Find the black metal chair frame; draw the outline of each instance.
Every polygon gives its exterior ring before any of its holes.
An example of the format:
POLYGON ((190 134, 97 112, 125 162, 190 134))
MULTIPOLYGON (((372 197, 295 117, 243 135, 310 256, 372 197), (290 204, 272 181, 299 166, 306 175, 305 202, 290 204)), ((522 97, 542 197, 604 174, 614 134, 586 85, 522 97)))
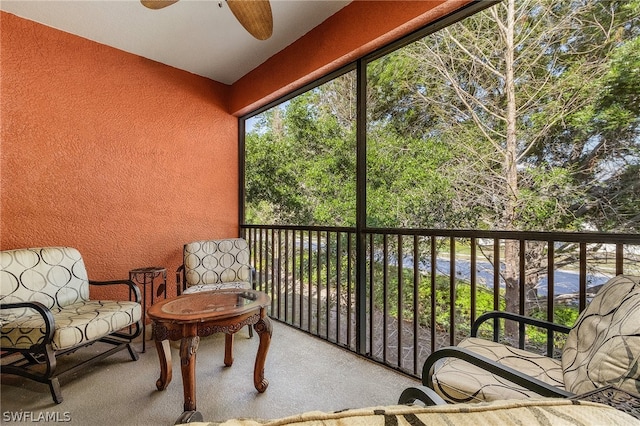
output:
MULTIPOLYGON (((40 314, 44 320, 45 334, 42 342, 27 349, 2 348, 2 359, 19 354, 23 356, 15 361, 11 361, 2 366, 2 373, 21 376, 48 385, 54 401, 59 404, 63 401, 59 379, 76 373, 82 369, 88 367, 105 358, 126 348, 134 361, 138 360, 139 355, 131 346, 132 341, 141 334, 142 326, 140 320, 129 327, 129 332, 120 331, 90 342, 85 342, 79 345, 61 350, 54 350, 52 344, 55 331, 55 322, 53 314, 46 306, 39 302, 21 302, 17 303, 0 304, 0 310, 19 308, 31 308, 40 314), (74 365, 56 374, 57 358, 63 355, 72 353, 84 347, 90 346, 97 342, 103 342, 113 345, 113 347, 90 358, 74 365), (46 366, 44 372, 38 372, 37 368, 42 365, 46 366)), ((126 284, 134 295, 135 302, 140 303, 141 297, 138 287, 131 280, 95 281, 89 280, 89 284, 98 286, 126 284)))

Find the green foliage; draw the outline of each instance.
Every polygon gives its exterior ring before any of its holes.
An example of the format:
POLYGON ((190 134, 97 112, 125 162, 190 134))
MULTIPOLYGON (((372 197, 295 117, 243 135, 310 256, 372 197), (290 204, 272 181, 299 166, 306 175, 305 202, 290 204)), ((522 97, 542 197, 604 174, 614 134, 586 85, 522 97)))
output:
MULTIPOLYGON (((374 268, 374 282, 375 287, 373 292, 374 304, 378 310, 382 310, 386 300, 388 314, 394 318, 398 318, 398 287, 397 268, 392 266, 387 271, 387 295, 382 292, 382 284, 385 280, 382 265, 376 264, 374 268)), ((457 339, 470 336, 472 321, 471 286, 469 282, 457 279, 455 287, 455 334, 457 339)), ((449 333, 451 324, 450 311, 450 285, 449 276, 437 275, 435 281, 435 305, 436 331, 440 333, 449 333)), ((418 296, 418 324, 423 327, 430 328, 431 314, 431 299, 432 295, 431 276, 427 274, 421 274, 419 283, 418 296)), ((494 297, 493 290, 479 284, 476 288, 475 301, 475 318, 486 312, 497 310, 505 310, 504 290, 500 289, 499 306, 494 306, 494 297)), ((403 271, 403 308, 402 319, 407 320, 413 320, 413 273, 411 269, 403 271)), ((574 324, 579 314, 577 307, 573 306, 557 306, 554 310, 553 322, 569 326, 574 324)), ((541 350, 546 347, 547 337, 546 330, 529 326, 525 330, 527 346, 541 350)), ((487 321, 479 329, 478 336, 489 339, 493 339, 493 321, 487 321)), ((535 309, 528 315, 534 318, 547 320, 546 310, 535 309)), ((565 335, 555 336, 555 346, 559 348, 563 346, 565 335)), ((504 329, 502 324, 502 334, 504 329)))
MULTIPOLYGON (((573 326, 578 317, 579 313, 576 307, 566 306, 557 306, 554 310, 553 322, 564 325, 569 326, 573 326)), ((529 315, 534 318, 543 320, 547 320, 547 314, 545 310, 539 309, 534 309, 529 315)))
POLYGON ((426 226, 450 226, 454 224, 442 222, 447 218, 446 212, 451 209, 452 194, 449 182, 438 170, 440 165, 449 160, 451 154, 445 145, 435 139, 409 139, 390 134, 374 134, 370 139, 367 161, 368 178, 367 193, 367 218, 369 226, 386 227, 394 227, 401 224, 407 228, 415 224, 414 218, 419 217, 426 226))
POLYGON ((296 161, 290 148, 284 143, 275 142, 272 132, 262 134, 248 134, 246 141, 252 148, 246 152, 246 201, 256 207, 247 210, 247 220, 261 220, 274 221, 291 219, 295 221, 305 221, 310 215, 309 207, 298 188, 297 174, 295 168, 296 161))
POLYGON ((581 203, 582 194, 573 177, 573 171, 568 167, 557 167, 548 169, 543 167, 531 167, 522 172, 521 180, 524 184, 520 192, 517 210, 518 214, 517 221, 519 229, 555 229, 560 225, 562 229, 579 231, 583 222, 569 211, 570 207, 581 203))
MULTIPOLYGON (((603 76, 603 80, 601 96, 597 104, 599 110, 603 111, 605 122, 619 123, 616 127, 624 127, 629 119, 636 119, 640 113, 640 54, 640 39, 636 33, 636 37, 628 40, 620 40, 620 45, 611 53, 608 73, 603 76), (607 112, 610 108, 618 113, 607 112), (607 120, 608 116, 619 119, 607 120), (622 117, 615 117, 620 113, 622 117)), ((624 7, 632 15, 638 15, 640 8, 640 1, 631 1, 624 7)))
POLYGON ((355 106, 351 99, 343 99, 341 103, 327 103, 343 90, 334 86, 349 84, 349 78, 344 76, 336 82, 329 83, 296 97, 286 104, 263 113, 257 120, 257 125, 246 135, 246 219, 271 218, 265 222, 284 224, 307 225, 331 225, 354 226, 355 219, 355 127, 348 117, 355 106))
MULTIPOLYGON (((565 325, 570 327, 574 325, 579 315, 578 307, 564 306, 557 306, 554 310, 553 322, 565 325)), ((547 340, 547 334, 546 330, 535 327, 528 327, 526 330, 527 341, 530 346, 541 348, 545 347, 547 340)), ((547 312, 539 309, 535 309, 528 315, 532 317, 543 320, 547 320, 547 312)), ((555 347, 560 349, 564 345, 565 335, 560 334, 555 337, 555 347)))
MULTIPOLYGON (((383 266, 377 262, 374 266, 374 278, 373 301, 378 310, 382 310, 386 300, 388 312, 392 317, 398 317, 398 267, 390 266, 387 271, 387 295, 383 292, 382 284, 385 280, 383 266)), ((472 322, 471 284, 463 280, 456 280, 455 291, 455 333, 459 338, 469 336, 472 322)), ((451 324, 450 307, 451 295, 449 277, 441 275, 435 275, 435 307, 436 331, 443 333, 449 333, 451 324)), ((430 328, 431 316, 431 302, 432 294, 431 275, 421 273, 418 285, 418 324, 423 327, 430 328)), ((494 299, 493 290, 479 284, 476 288, 475 301, 475 311, 476 317, 485 312, 505 308, 504 297, 504 291, 500 290, 500 303, 498 307, 494 307, 494 299)), ((413 294, 414 288, 413 271, 409 269, 403 269, 402 275, 403 283, 403 315, 403 319, 413 319, 413 294)))

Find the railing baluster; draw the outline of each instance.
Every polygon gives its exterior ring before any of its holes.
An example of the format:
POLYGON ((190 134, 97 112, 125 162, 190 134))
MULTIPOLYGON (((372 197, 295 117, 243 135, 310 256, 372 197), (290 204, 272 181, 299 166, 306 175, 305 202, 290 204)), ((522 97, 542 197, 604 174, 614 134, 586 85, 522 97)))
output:
POLYGON ((449 292, 450 296, 449 307, 449 320, 450 324, 449 337, 450 345, 455 345, 456 323, 455 319, 456 317, 455 313, 456 303, 456 277, 455 254, 455 239, 452 235, 450 238, 450 253, 449 260, 450 264, 449 277, 449 292))
POLYGON ((353 350, 355 346, 351 344, 352 338, 352 332, 351 334, 352 326, 352 289, 352 275, 353 271, 351 259, 352 259, 352 234, 347 234, 347 289, 346 287, 347 295, 347 305, 346 324, 347 322, 346 334, 347 346, 353 350))
MULTIPOLYGON (((259 229, 255 228, 248 231, 252 231, 248 234, 251 235, 252 247, 251 254, 253 259, 251 265, 256 268, 256 273, 255 277, 256 281, 258 280, 259 273, 257 269, 259 267, 258 254, 258 236, 257 236, 259 229)), ((258 282, 253 282, 254 288, 258 288, 258 282)))
POLYGON ((328 230, 326 233, 325 252, 326 274, 325 289, 326 287, 325 307, 325 321, 326 337, 329 341, 330 337, 330 310, 331 290, 330 275, 331 277, 330 268, 331 270, 330 261, 330 251, 331 243, 330 234, 328 230))
POLYGON ((289 230, 285 228, 284 233, 284 322, 289 322, 289 230))
POLYGON ((383 236, 383 306, 383 313, 382 311, 383 318, 382 347, 382 352, 383 354, 382 359, 386 364, 387 358, 387 333, 389 329, 388 324, 388 263, 388 234, 384 233, 383 236))
POLYGON ((304 232, 302 229, 300 232, 300 239, 299 244, 300 250, 299 254, 300 260, 300 275, 299 310, 300 313, 299 326, 302 330, 303 327, 304 307, 304 261, 305 257, 304 253, 304 232))
MULTIPOLYGON (((548 255, 547 282, 547 321, 553 322, 554 314, 554 299, 555 291, 554 287, 555 279, 555 252, 554 241, 548 241, 547 251, 548 255)), ((553 340, 554 334, 552 330, 549 330, 547 336, 547 356, 552 356, 554 347, 553 340)))
POLYGON ((308 308, 307 325, 307 329, 310 333, 312 329, 312 308, 313 304, 312 300, 312 264, 313 260, 312 241, 312 231, 310 230, 308 234, 308 308))
POLYGON ((616 261, 616 265, 615 267, 616 271, 616 275, 618 275, 623 274, 624 266, 624 249, 622 244, 618 242, 615 246, 616 250, 616 256, 615 254, 616 261))
POLYGON ((430 280, 431 288, 430 311, 431 348, 431 352, 435 352, 436 348, 436 299, 437 295, 436 276, 437 251, 436 242, 436 237, 431 235, 430 239, 431 273, 430 280))
POLYGON ((398 272, 397 277, 398 281, 397 310, 398 314, 396 319, 397 325, 397 366, 401 368, 403 367, 402 351, 403 347, 402 342, 403 304, 404 285, 403 276, 403 244, 402 235, 397 235, 398 241, 398 272))
MULTIPOLYGON (((525 261, 526 263, 525 250, 525 241, 520 239, 519 244, 519 312, 521 315, 525 314, 526 295, 525 282, 526 268, 525 261)), ((519 348, 524 350, 525 342, 525 325, 522 321, 519 324, 519 348)))
POLYGON ((282 318, 281 310, 282 302, 282 251, 282 231, 280 228, 277 233, 277 241, 274 240, 274 260, 278 259, 276 264, 274 261, 275 268, 276 286, 277 292, 275 293, 277 298, 277 304, 278 318, 282 318))
POLYGON ((419 239, 418 235, 414 235, 413 238, 413 349, 412 347, 413 355, 413 374, 418 375, 418 353, 419 331, 419 285, 420 281, 419 258, 419 239))
MULTIPOLYGON (((497 238, 494 239, 493 262, 493 287, 494 301, 493 299, 494 310, 500 310, 500 300, 499 296, 501 271, 501 261, 500 248, 501 240, 497 238)), ((494 336, 494 341, 498 341, 499 337, 500 329, 499 319, 494 317, 494 326, 493 330, 494 336)))
POLYGON ((375 250, 374 241, 374 235, 373 233, 369 235, 370 242, 369 245, 370 248, 369 275, 369 330, 367 330, 369 338, 369 350, 368 352, 369 356, 373 358, 374 350, 374 254, 375 250))
POLYGON ((472 325, 477 317, 477 311, 476 307, 477 303, 477 248, 476 246, 477 242, 475 237, 472 237, 470 241, 470 294, 471 292, 470 301, 470 306, 471 310, 470 319, 472 325))
POLYGON ((321 260, 321 235, 319 229, 316 233, 316 334, 320 336, 321 314, 321 273, 322 269, 321 260))
POLYGON ((291 243, 292 243, 291 256, 291 272, 292 276, 291 279, 292 283, 291 306, 291 321, 293 324, 296 317, 296 293, 297 283, 296 270, 297 272, 296 263, 297 258, 296 253, 296 231, 295 228, 292 232, 291 243))
POLYGON ((267 232, 263 227, 260 230, 259 256, 259 265, 260 269, 259 278, 259 289, 264 292, 268 292, 267 291, 265 283, 265 278, 268 273, 266 268, 265 251, 265 240, 266 238, 265 233, 267 232))
POLYGON ((263 262, 263 228, 259 228, 259 241, 255 241, 258 245, 257 261, 255 265, 256 269, 257 277, 258 282, 256 284, 256 288, 261 291, 264 291, 263 284, 264 267, 263 262))
POLYGON ((336 298, 336 313, 335 311, 336 319, 335 323, 336 337, 336 343, 340 343, 341 319, 341 288, 342 284, 341 269, 341 264, 343 257, 341 243, 341 234, 339 230, 336 234, 336 253, 335 258, 336 270, 335 274, 336 298))
POLYGON ((583 242, 579 244, 579 272, 580 270, 579 278, 579 311, 583 311, 586 307, 587 279, 587 274, 586 243, 583 242))

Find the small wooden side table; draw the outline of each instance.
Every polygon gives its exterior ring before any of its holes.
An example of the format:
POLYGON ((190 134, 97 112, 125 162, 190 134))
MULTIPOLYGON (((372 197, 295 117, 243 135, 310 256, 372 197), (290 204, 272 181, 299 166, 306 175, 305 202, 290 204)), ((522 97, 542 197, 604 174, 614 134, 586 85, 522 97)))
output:
POLYGON ((145 353, 146 349, 146 336, 147 286, 149 283, 151 286, 151 305, 154 305, 154 286, 156 281, 159 281, 156 296, 159 298, 163 292, 165 300, 167 297, 166 274, 166 268, 154 266, 152 267, 147 267, 134 269, 129 272, 129 279, 135 283, 138 287, 142 286, 143 294, 142 300, 143 304, 142 314, 143 330, 142 334, 143 338, 142 347, 142 353, 145 353))

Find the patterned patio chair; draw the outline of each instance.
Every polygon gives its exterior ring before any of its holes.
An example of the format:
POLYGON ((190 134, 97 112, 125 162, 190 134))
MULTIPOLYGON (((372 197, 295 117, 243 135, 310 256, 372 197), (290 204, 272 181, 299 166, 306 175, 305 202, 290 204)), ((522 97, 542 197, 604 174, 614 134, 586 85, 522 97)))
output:
POLYGON ((192 242, 184 245, 183 254, 183 264, 178 269, 177 273, 178 293, 190 293, 231 288, 252 288, 252 270, 249 263, 250 253, 246 240, 239 238, 208 240, 192 242))
POLYGON ((457 345, 440 349, 431 354, 423 365, 422 380, 428 391, 423 387, 408 388, 401 397, 402 403, 420 400, 430 405, 435 403, 431 390, 435 390, 441 398, 450 403, 538 397, 571 397, 608 386, 613 386, 633 394, 640 394, 640 277, 618 275, 607 282, 596 295, 571 328, 514 314, 499 312, 490 312, 479 317, 472 327, 471 337, 465 339, 457 345), (567 333, 566 340, 560 359, 537 354, 518 348, 476 337, 481 323, 494 318, 504 318, 562 333, 567 333))
POLYGON ((22 376, 48 385, 54 401, 59 404, 63 401, 59 379, 66 376, 77 374, 79 368, 91 365, 119 351, 127 349, 131 358, 137 361, 138 355, 131 346, 131 341, 140 334, 142 312, 139 290, 131 280, 97 281, 89 280, 82 257, 77 249, 66 247, 43 247, 0 251, 0 349, 3 358, 2 373, 22 376), (57 360, 60 356, 72 353, 96 342, 102 342, 112 345, 109 349, 93 353, 88 360, 73 362, 61 372, 56 369, 57 360), (120 286, 126 294, 133 295, 136 300, 91 300, 89 287, 98 286, 120 286))
MULTIPOLYGON (((232 288, 242 288, 249 289, 253 288, 252 280, 253 270, 250 264, 250 251, 246 240, 239 238, 196 241, 184 245, 183 252, 183 264, 178 268, 176 280, 178 287, 178 294, 183 294, 232 288)), ((253 330, 249 325, 249 335, 253 336, 253 330)))

